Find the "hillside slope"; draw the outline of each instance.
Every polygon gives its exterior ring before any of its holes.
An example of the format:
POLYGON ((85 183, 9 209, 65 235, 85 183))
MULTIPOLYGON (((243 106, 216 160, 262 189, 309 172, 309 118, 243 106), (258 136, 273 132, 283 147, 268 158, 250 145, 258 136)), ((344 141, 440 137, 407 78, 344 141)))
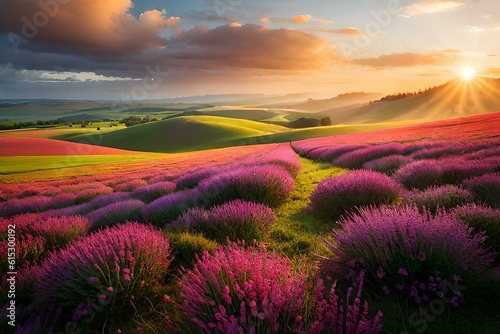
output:
POLYGON ((500 79, 478 78, 469 82, 458 79, 422 94, 395 101, 378 102, 365 106, 348 110, 332 109, 315 114, 319 116, 331 116, 334 123, 356 123, 360 124, 400 121, 407 121, 424 122, 433 121, 484 114, 499 111, 500 107, 500 79))
MULTIPOLYGON (((110 147, 139 151, 162 152, 181 152, 206 148, 216 147, 218 142, 230 140, 241 140, 245 138, 272 134, 287 131, 284 127, 246 120, 209 116, 186 116, 130 127, 125 129, 103 134, 100 145, 110 147)), ((86 142, 88 135, 79 135, 65 139, 74 142, 86 142)))

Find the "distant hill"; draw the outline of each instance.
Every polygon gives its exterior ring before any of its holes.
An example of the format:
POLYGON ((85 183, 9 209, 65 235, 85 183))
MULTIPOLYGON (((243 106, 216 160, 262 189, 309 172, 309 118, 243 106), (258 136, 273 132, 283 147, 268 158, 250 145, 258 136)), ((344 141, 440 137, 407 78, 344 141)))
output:
POLYGON ((432 121, 483 114, 500 111, 500 79, 482 78, 477 78, 469 82, 459 79, 451 81, 444 85, 432 89, 425 93, 394 101, 375 102, 361 107, 346 109, 334 108, 317 113, 316 116, 331 116, 334 124, 365 124, 398 121, 406 121, 423 122, 432 121))
POLYGON ((345 93, 329 99, 321 99, 317 100, 311 99, 296 103, 278 104, 266 105, 260 107, 274 108, 293 109, 308 112, 319 112, 336 108, 359 106, 360 104, 364 104, 381 98, 383 94, 376 93, 356 92, 351 93, 345 93))
POLYGON ((102 120, 103 118, 102 116, 96 115, 90 115, 85 113, 83 114, 79 114, 70 116, 62 117, 58 118, 63 122, 68 122, 87 121, 93 121, 102 120))
MULTIPOLYGON (((238 141, 243 146, 245 138, 274 134, 287 131, 284 127, 246 120, 209 116, 184 116, 135 126, 124 129, 102 134, 102 146, 138 151, 161 152, 179 152, 216 147, 218 142, 230 140, 238 141)), ((88 134, 65 138, 65 140, 84 143, 89 141, 88 134)))
POLYGON ((310 94, 304 93, 298 94, 277 95, 257 94, 231 94, 209 95, 193 96, 173 98, 157 100, 155 101, 159 101, 171 103, 209 103, 215 105, 251 105, 271 103, 298 102, 308 98, 310 94))

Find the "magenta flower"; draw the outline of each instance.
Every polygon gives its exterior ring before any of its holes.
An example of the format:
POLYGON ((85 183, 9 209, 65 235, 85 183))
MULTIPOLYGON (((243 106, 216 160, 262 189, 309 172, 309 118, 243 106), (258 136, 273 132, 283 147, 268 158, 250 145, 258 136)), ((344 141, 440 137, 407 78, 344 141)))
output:
POLYGON ((381 279, 382 278, 385 276, 385 273, 382 267, 379 267, 378 271, 377 269, 377 277, 381 279))

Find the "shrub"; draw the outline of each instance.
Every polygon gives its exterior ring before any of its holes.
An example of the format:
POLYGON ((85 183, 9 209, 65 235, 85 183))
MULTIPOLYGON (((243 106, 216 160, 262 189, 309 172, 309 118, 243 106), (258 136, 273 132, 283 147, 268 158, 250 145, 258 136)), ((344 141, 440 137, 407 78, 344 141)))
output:
POLYGON ((263 165, 274 165, 281 166, 289 172, 291 176, 295 178, 299 173, 301 169, 301 165, 299 161, 296 153, 294 152, 289 144, 278 144, 278 146, 271 151, 264 155, 253 159, 248 165, 252 166, 263 165))
POLYGON ((325 288, 323 280, 319 279, 315 291, 315 310, 316 312, 315 319, 308 333, 313 334, 327 333, 338 334, 351 334, 358 333, 371 334, 380 333, 382 329, 380 322, 382 316, 382 312, 378 311, 375 317, 371 320, 367 319, 368 311, 368 302, 365 301, 361 308, 361 295, 363 288, 363 273, 362 273, 357 284, 357 291, 355 296, 352 296, 353 290, 352 286, 348 288, 345 301, 339 297, 336 290, 337 284, 336 280, 326 295, 325 288), (355 299, 351 302, 352 297, 355 299))
POLYGON ((234 200, 212 208, 209 211, 197 208, 189 210, 171 224, 178 227, 184 226, 197 231, 201 232, 208 237, 222 243, 228 239, 235 241, 240 240, 250 241, 261 240, 269 231, 270 227, 274 222, 276 217, 270 208, 262 204, 238 200, 234 200))
POLYGON ((141 211, 145 204, 139 200, 135 200, 131 199, 120 202, 113 203, 99 209, 92 211, 86 215, 94 222, 93 229, 99 228, 105 226, 118 223, 124 223, 130 221, 138 220, 141 214, 141 211))
POLYGON ((284 201, 290 194, 294 186, 294 181, 288 172, 282 168, 274 165, 264 165, 262 166, 244 167, 212 177, 201 182, 198 188, 206 201, 211 205, 221 204, 235 199, 239 199, 261 203, 272 207, 284 201))
POLYGON ((171 242, 173 250, 173 255, 174 259, 172 263, 172 266, 177 268, 181 266, 185 268, 192 268, 196 260, 196 254, 200 255, 206 251, 211 252, 216 249, 218 245, 215 241, 207 239, 201 234, 195 234, 187 232, 182 232, 180 233, 169 233, 169 241, 171 242))
POLYGON ((461 223, 452 215, 440 210, 435 216, 427 212, 421 213, 416 207, 395 207, 367 208, 360 210, 359 214, 344 218, 341 222, 342 229, 332 231, 337 244, 327 243, 328 248, 335 254, 333 258, 323 260, 321 265, 324 271, 351 279, 356 276, 357 269, 366 270, 366 279, 371 288, 378 292, 397 298, 403 297, 418 304, 446 297, 446 301, 455 306, 462 300, 463 295, 459 288, 453 288, 444 283, 445 280, 471 286, 476 278, 481 276, 493 260, 493 253, 488 252, 484 247, 485 235, 472 233, 472 229, 461 223))
POLYGON ((34 212, 39 212, 43 210, 50 205, 51 199, 50 197, 42 196, 35 196, 19 199, 12 199, 6 202, 0 202, 0 217, 9 217, 20 214, 34 212))
POLYGON ((92 317, 92 328, 101 331, 105 322, 108 328, 113 325, 113 320, 122 321, 133 316, 138 312, 135 306, 144 298, 152 298, 152 289, 161 280, 170 262, 170 243, 162 232, 136 223, 129 223, 100 231, 69 245, 66 249, 52 255, 42 264, 35 287, 33 308, 40 311, 50 305, 60 305, 68 312, 76 329, 80 323, 89 323, 88 318, 92 317), (100 312, 95 312, 92 306, 100 307, 100 312))
POLYGON ((199 183, 201 181, 222 172, 224 170, 219 167, 208 167, 202 168, 197 170, 193 172, 188 172, 178 178, 174 182, 178 190, 195 188, 199 183))
POLYGON ((55 209, 71 206, 75 204, 76 195, 71 193, 62 193, 53 197, 49 205, 50 208, 55 209))
POLYGON ((352 171, 336 177, 330 177, 321 181, 313 192, 310 197, 311 201, 310 208, 317 216, 332 220, 338 219, 343 213, 363 206, 395 203, 399 200, 400 192, 400 186, 389 177, 383 174, 372 171, 361 170, 359 171, 352 171))
POLYGON ((75 202, 78 204, 85 202, 89 202, 88 201, 100 196, 103 195, 109 194, 113 192, 113 189, 109 187, 104 186, 100 186, 102 187, 96 188, 83 190, 77 194, 75 198, 75 202))
POLYGON ((457 143, 444 143, 436 147, 425 148, 411 155, 415 159, 435 159, 440 158, 445 156, 456 155, 460 155, 469 151, 470 151, 470 147, 463 144, 457 143))
POLYGON ((383 144, 370 146, 363 148, 357 149, 353 151, 343 154, 334 160, 332 164, 345 168, 357 169, 362 168, 363 164, 368 161, 390 155, 401 154, 403 151, 404 146, 399 143, 389 143, 383 144))
POLYGON ((73 215, 77 214, 78 215, 86 214, 92 211, 110 204, 127 199, 129 197, 129 193, 123 192, 116 192, 100 196, 90 201, 81 204, 54 210, 49 210, 41 214, 44 216, 54 216, 73 215))
POLYGON ((40 236, 44 238, 46 242, 48 250, 63 248, 71 241, 75 240, 87 234, 93 223, 83 216, 67 216, 43 218, 39 215, 38 219, 33 221, 31 225, 27 226, 31 234, 35 236, 40 236))
POLYGON ((349 144, 347 145, 333 146, 325 148, 320 152, 315 160, 319 160, 332 163, 336 160, 335 159, 342 155, 356 150, 361 149, 368 147, 368 145, 364 144, 349 144))
POLYGON ((0 263, 0 269, 2 273, 5 273, 18 270, 26 265, 37 262, 45 253, 47 248, 45 239, 40 236, 33 236, 29 234, 26 235, 16 236, 15 251, 15 263, 16 269, 12 271, 7 261, 9 250, 8 239, 4 239, 0 241, 0 255, 2 256, 2 260, 0 263))
POLYGON ((188 190, 183 190, 161 197, 145 206, 142 210, 142 215, 145 220, 152 222, 157 225, 161 226, 168 222, 172 221, 185 211, 194 206, 199 199, 201 193, 196 189, 186 189, 188 190))
POLYGON ((457 158, 452 159, 448 159, 443 161, 439 161, 440 166, 442 167, 442 171, 441 182, 444 184, 458 184, 466 179, 474 176, 478 176, 495 171, 495 166, 491 163, 483 161, 470 161, 457 158))
POLYGON ((492 249, 497 252, 500 251, 500 210, 480 205, 470 203, 456 208, 450 213, 456 216, 459 221, 469 226, 474 228, 474 232, 477 233, 484 231, 488 237, 485 242, 485 246, 492 249))
POLYGON ((413 161, 411 158, 400 155, 391 155, 384 157, 380 158, 363 163, 363 168, 373 170, 384 173, 390 175, 394 174, 399 168, 413 161))
POLYGON ((160 182, 140 187, 137 188, 132 191, 131 196, 140 200, 144 202, 150 202, 158 198, 173 192, 175 191, 176 187, 175 183, 166 181, 167 182, 160 182))
POLYGON ((398 169, 394 175, 395 179, 409 189, 415 188, 422 190, 433 185, 439 185, 441 181, 442 171, 442 167, 439 166, 435 160, 423 160, 410 163, 398 169))
POLYGON ((481 176, 477 176, 464 181, 462 182, 465 188, 472 192, 475 198, 495 208, 500 208, 500 173, 490 173, 481 176))
POLYGON ((134 189, 148 185, 149 184, 145 181, 141 179, 134 179, 119 184, 114 187, 115 191, 119 191, 128 192, 135 190, 134 189))
POLYGON ((304 274, 294 273, 290 260, 275 253, 269 253, 264 249, 258 249, 254 247, 245 248, 235 243, 229 242, 227 248, 219 247, 212 256, 206 251, 192 270, 183 270, 180 284, 183 301, 181 308, 188 318, 187 326, 193 326, 187 332, 199 332, 201 328, 207 333, 217 332, 222 333, 253 333, 257 332, 266 333, 293 331, 299 325, 295 320, 302 310, 302 298, 306 287, 304 274))
POLYGON ((416 189, 404 193, 403 199, 403 203, 412 205, 415 204, 418 208, 423 209, 424 207, 434 213, 440 208, 450 209, 460 205, 464 205, 473 201, 473 195, 468 191, 453 185, 445 185, 443 186, 434 186, 421 191, 416 189))

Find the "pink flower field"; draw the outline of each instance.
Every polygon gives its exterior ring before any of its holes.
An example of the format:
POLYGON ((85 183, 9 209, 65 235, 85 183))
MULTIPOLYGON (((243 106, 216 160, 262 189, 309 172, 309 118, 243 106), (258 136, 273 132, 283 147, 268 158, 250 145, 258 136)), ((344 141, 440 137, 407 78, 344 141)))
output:
MULTIPOLYGON (((449 333, 465 314, 476 314, 480 322, 498 323, 500 288, 500 136, 500 113, 397 129, 303 140, 289 143, 259 145, 168 155, 148 160, 113 164, 102 173, 87 166, 87 172, 66 178, 35 179, 30 182, 0 184, 0 252, 2 256, 1 321, 9 314, 8 292, 12 291, 11 276, 15 276, 16 333, 395 333, 434 333, 445 327, 449 333)), ((67 147, 50 140, 0 137, 0 155, 63 155, 67 147), (28 148, 17 151, 17 145, 28 148)), ((92 154, 130 154, 119 150, 94 147, 92 154)), ((2 333, 7 325, 0 323, 2 333)))

